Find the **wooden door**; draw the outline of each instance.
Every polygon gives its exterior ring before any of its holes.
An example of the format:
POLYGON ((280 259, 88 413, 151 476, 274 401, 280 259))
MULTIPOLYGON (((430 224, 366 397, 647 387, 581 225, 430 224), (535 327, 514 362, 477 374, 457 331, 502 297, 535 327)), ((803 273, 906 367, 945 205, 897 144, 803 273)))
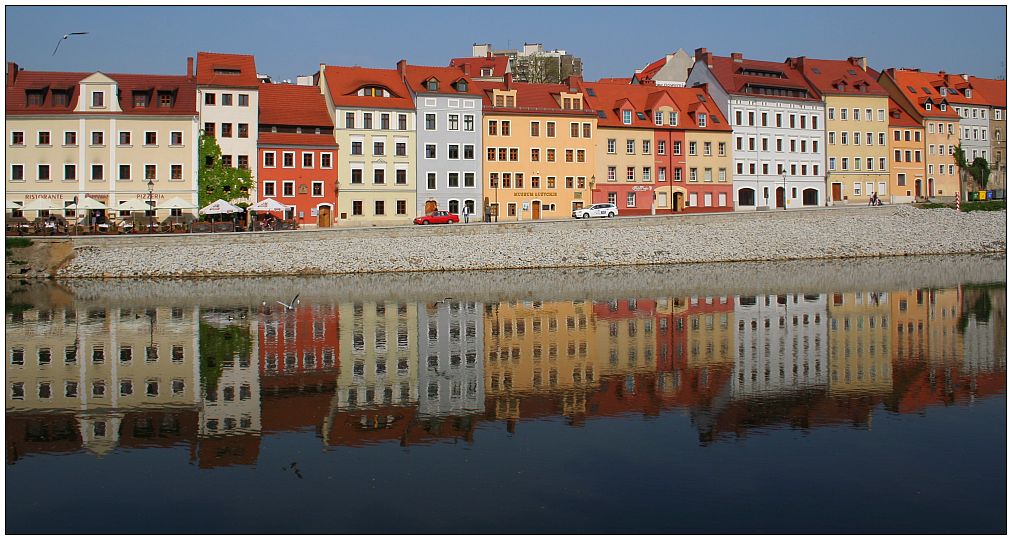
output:
POLYGON ((832 183, 832 199, 834 202, 842 200, 842 184, 838 183, 832 183))
POLYGON ((915 181, 915 198, 919 199, 922 195, 922 181, 918 179, 918 180, 915 181))
POLYGON ((683 210, 684 206, 684 194, 681 192, 674 192, 673 210, 676 212, 683 210))
POLYGON ((430 214, 438 209, 438 205, 436 201, 432 200, 427 200, 425 204, 424 216, 430 214))
POLYGON ((541 219, 541 201, 532 201, 532 219, 537 220, 541 219))
POLYGON ((783 208, 785 204, 785 193, 783 187, 778 187, 776 190, 776 208, 783 208))
POLYGON ((320 206, 318 213, 318 227, 329 227, 332 225, 331 208, 328 206, 320 206))

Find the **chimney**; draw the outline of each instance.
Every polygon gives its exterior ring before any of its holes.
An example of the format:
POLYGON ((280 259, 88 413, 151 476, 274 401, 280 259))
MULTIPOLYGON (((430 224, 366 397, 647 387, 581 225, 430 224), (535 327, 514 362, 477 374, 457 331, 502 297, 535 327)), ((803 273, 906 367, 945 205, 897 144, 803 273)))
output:
POLYGON ((583 83, 582 77, 577 75, 571 75, 566 78, 564 82, 569 88, 571 92, 580 91, 583 83))
POLYGON ((968 81, 968 74, 961 74, 959 75, 964 81, 968 81))
POLYGON ((459 66, 463 71, 466 76, 470 76, 470 64, 466 62, 459 66))
POLYGON ((861 68, 863 71, 867 71, 867 57, 860 56, 862 57, 849 57, 848 60, 850 63, 861 68))
POLYGON ((508 72, 504 75, 505 90, 509 90, 510 89, 512 81, 512 74, 508 72))
POLYGON ((15 82, 17 73, 19 69, 17 64, 14 62, 7 62, 7 79, 6 86, 13 86, 15 82))
POLYGON ((402 78, 406 78, 406 60, 402 59, 397 62, 397 70, 399 74, 402 78))
POLYGON ((193 75, 194 59, 193 57, 188 57, 187 60, 187 69, 186 74, 188 79, 193 79, 194 73, 193 75))
POLYGON ((743 58, 742 53, 738 52, 731 52, 731 57, 734 62, 741 63, 743 58))
POLYGON ((694 58, 698 61, 702 61, 706 64, 708 68, 713 68, 712 59, 712 55, 708 52, 706 48, 697 48, 694 52, 694 58))

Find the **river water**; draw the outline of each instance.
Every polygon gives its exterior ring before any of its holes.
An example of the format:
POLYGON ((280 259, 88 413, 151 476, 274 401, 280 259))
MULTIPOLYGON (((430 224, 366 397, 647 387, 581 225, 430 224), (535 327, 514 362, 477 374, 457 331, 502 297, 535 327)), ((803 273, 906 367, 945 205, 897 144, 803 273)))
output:
POLYGON ((201 280, 6 282, 6 533, 1004 533, 1006 525, 1006 259, 1000 255, 842 261, 461 273, 201 280))

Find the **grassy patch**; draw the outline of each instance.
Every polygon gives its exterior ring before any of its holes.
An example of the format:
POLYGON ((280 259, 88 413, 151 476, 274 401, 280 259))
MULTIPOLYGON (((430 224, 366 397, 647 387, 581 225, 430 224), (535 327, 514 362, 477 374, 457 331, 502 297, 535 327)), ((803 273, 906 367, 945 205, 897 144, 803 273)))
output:
POLYGON ((30 238, 12 237, 14 238, 5 238, 5 248, 22 248, 30 246, 34 243, 30 238))
POLYGON ((961 211, 965 212, 980 211, 991 211, 1006 210, 1006 201, 991 200, 989 201, 980 201, 966 202, 961 204, 961 211))
POLYGON ((923 209, 928 209, 947 208, 954 209, 955 207, 954 203, 950 204, 944 203, 920 203, 913 206, 923 209))

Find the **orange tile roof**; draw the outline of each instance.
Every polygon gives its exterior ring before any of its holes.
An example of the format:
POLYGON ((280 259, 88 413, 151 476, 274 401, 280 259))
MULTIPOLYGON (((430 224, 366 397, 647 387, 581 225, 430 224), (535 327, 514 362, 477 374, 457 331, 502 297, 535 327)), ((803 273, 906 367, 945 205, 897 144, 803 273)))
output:
POLYGON ((976 91, 975 84, 959 75, 949 74, 942 72, 927 74, 935 77, 939 85, 944 83, 949 88, 957 91, 948 93, 947 97, 951 103, 963 105, 974 105, 985 106, 989 105, 988 100, 982 92, 976 91), (970 98, 965 96, 964 92, 966 88, 971 88, 970 98))
MULTIPOLYGON (((119 104, 123 114, 164 116, 197 114, 196 101, 196 84, 194 80, 182 75, 113 74, 101 73, 117 82, 119 104), (158 107, 158 91, 172 92, 174 96, 173 107, 158 107), (150 92, 148 107, 134 107, 133 92, 150 92)), ((56 72, 18 71, 13 85, 6 87, 6 114, 30 114, 34 115, 59 114, 109 114, 109 111, 75 113, 80 91, 79 82, 95 73, 79 72, 56 72), (42 106, 28 106, 26 90, 45 90, 42 106), (53 90, 69 91, 70 97, 66 106, 53 105, 53 90)))
POLYGON ((880 86, 873 74, 874 70, 870 73, 848 60, 824 60, 802 57, 788 59, 789 63, 796 66, 816 91, 821 94, 842 95, 858 95, 881 96, 889 95, 885 89, 880 86))
POLYGON ((380 69, 372 68, 336 66, 324 66, 324 75, 331 98, 335 106, 346 107, 378 108, 393 109, 414 109, 414 104, 408 90, 397 71, 393 69, 380 69), (357 95, 360 89, 367 86, 377 86, 385 89, 392 95, 389 97, 361 96, 357 95))
POLYGON ((492 77, 504 77, 508 69, 509 58, 505 56, 494 56, 490 57, 471 57, 453 58, 450 62, 450 67, 459 67, 468 72, 470 77, 481 77, 481 68, 492 68, 492 77))
POLYGON ((475 81, 475 85, 482 91, 483 103, 486 114, 493 112, 514 113, 524 113, 561 115, 581 115, 588 116, 594 113, 584 105, 584 109, 576 110, 563 109, 560 103, 560 93, 569 91, 569 85, 559 84, 511 83, 508 88, 516 90, 517 100, 516 107, 511 108, 503 107, 493 107, 492 90, 497 89, 507 89, 506 83, 483 81, 475 81))
POLYGON ((711 71, 718 82, 724 90, 731 94, 756 96, 761 94, 749 93, 745 91, 750 84, 779 88, 796 91, 804 91, 808 97, 783 96, 768 96, 778 99, 816 101, 818 99, 814 90, 798 70, 783 62, 775 62, 744 59, 737 61, 730 57, 723 57, 710 55, 712 66, 711 71), (742 72, 745 70, 755 70, 773 72, 778 72, 784 76, 780 78, 750 75, 742 72))
POLYGON ((304 86, 289 84, 260 84, 259 89, 259 124, 265 125, 309 126, 320 127, 333 127, 333 122, 327 108, 326 101, 318 86, 304 86))
POLYGON ((652 79, 655 74, 666 65, 667 59, 667 55, 643 68, 640 72, 633 75, 633 78, 639 80, 652 79))
POLYGON ((958 119, 958 115, 952 107, 948 107, 943 112, 938 105, 944 101, 948 103, 950 96, 942 97, 934 85, 939 75, 917 71, 891 68, 883 71, 884 75, 890 77, 899 89, 903 99, 914 106, 920 115, 933 118, 958 119), (931 111, 926 111, 923 104, 930 99, 933 105, 931 111))
POLYGON ((283 146, 310 146, 329 147, 338 148, 334 135, 330 134, 300 133, 284 133, 260 132, 258 135, 258 147, 283 146))
POLYGON ((901 107, 894 99, 890 98, 889 101, 889 125, 899 127, 923 127, 921 123, 917 121, 901 107))
POLYGON ((662 128, 681 129, 701 131, 731 131, 731 128, 717 105, 705 90, 701 88, 669 87, 604 83, 600 81, 596 83, 582 83, 581 88, 590 107, 604 113, 604 118, 598 117, 598 126, 646 128, 653 129, 662 128), (679 126, 675 127, 654 125, 653 109, 668 104, 680 112, 679 126), (627 103, 634 111, 632 124, 623 124, 622 119, 622 107, 627 103), (706 127, 699 127, 696 117, 702 108, 708 116, 706 127), (637 118, 636 112, 644 113, 644 119, 637 118))
POLYGON ((982 78, 971 76, 970 81, 974 88, 979 92, 983 94, 983 98, 987 104, 995 107, 1006 108, 1007 93, 1006 80, 990 79, 982 78))
POLYGON ((256 87, 260 84, 257 75, 254 57, 249 55, 202 52, 197 53, 196 77, 198 85, 205 86, 234 87, 256 87))
POLYGON ((474 86, 470 77, 466 76, 460 67, 438 67, 405 65, 405 78, 408 85, 415 94, 447 94, 480 96, 482 91, 474 86), (460 80, 467 82, 467 92, 459 92, 449 85, 460 80), (424 83, 433 78, 437 79, 439 85, 437 92, 430 92, 424 83))
POLYGON ((617 77, 613 78, 601 78, 597 81, 600 83, 613 84, 631 84, 631 79, 627 77, 617 77))

